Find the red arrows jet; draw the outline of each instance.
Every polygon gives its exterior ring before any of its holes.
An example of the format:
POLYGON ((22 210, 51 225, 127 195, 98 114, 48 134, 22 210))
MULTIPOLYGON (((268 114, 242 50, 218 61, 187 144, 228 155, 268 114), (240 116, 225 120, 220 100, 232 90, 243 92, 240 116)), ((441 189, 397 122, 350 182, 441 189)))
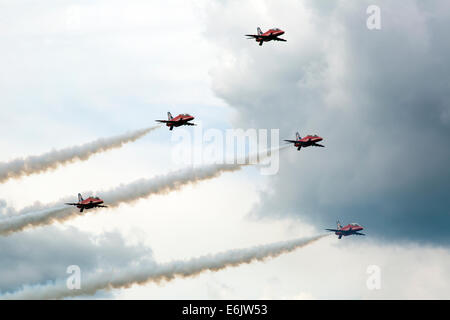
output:
POLYGON ((108 207, 104 205, 101 205, 105 202, 101 199, 97 197, 92 197, 92 196, 84 200, 81 194, 79 192, 78 197, 78 202, 76 203, 64 203, 67 205, 73 205, 80 209, 80 213, 84 211, 84 209, 89 209, 97 207, 108 207))
POLYGON ((356 223, 351 223, 346 226, 342 227, 339 221, 337 221, 337 229, 324 229, 329 231, 336 232, 334 233, 340 237, 337 238, 341 240, 342 236, 358 235, 362 235, 364 236, 365 234, 358 232, 363 230, 364 228, 358 224, 356 223))
POLYGON ((318 147, 323 147, 325 146, 318 143, 324 139, 316 135, 308 135, 302 139, 299 133, 297 131, 296 136, 296 140, 283 140, 290 143, 293 143, 296 148, 297 146, 297 150, 299 150, 303 147, 315 146, 318 147))
POLYGON ((259 27, 257 29, 257 35, 253 35, 251 34, 245 35, 249 38, 247 39, 252 39, 254 38, 256 42, 259 42, 259 45, 262 46, 263 42, 267 42, 272 40, 277 41, 282 41, 286 42, 287 40, 278 37, 285 33, 284 31, 277 28, 273 28, 263 33, 259 27))
POLYGON ((174 118, 171 114, 172 113, 168 112, 168 120, 155 120, 158 122, 164 123, 167 125, 166 126, 170 127, 170 130, 173 130, 173 127, 177 127, 185 125, 194 126, 197 125, 192 123, 188 122, 191 121, 195 118, 194 117, 188 114, 180 114, 174 118))

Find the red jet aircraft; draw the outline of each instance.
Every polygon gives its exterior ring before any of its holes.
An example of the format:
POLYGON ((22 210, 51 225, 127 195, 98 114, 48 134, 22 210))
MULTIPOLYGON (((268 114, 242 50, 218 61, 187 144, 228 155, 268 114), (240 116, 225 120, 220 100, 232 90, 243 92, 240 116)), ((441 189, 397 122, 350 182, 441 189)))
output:
POLYGON ((173 130, 173 127, 177 127, 185 125, 195 126, 196 124, 191 123, 188 121, 193 121, 194 117, 188 114, 180 114, 174 118, 171 114, 172 113, 168 112, 168 120, 155 120, 158 122, 164 123, 167 125, 166 126, 170 127, 170 130, 173 130))
POLYGON ((278 37, 285 33, 284 31, 277 28, 273 28, 263 33, 259 27, 257 29, 257 35, 248 34, 247 37, 250 37, 247 39, 252 39, 254 38, 256 42, 259 42, 259 45, 262 46, 263 42, 267 42, 272 40, 277 41, 282 41, 286 42, 287 40, 278 37))
POLYGON ((92 196, 84 200, 81 194, 79 192, 78 197, 78 202, 76 203, 64 203, 67 205, 73 205, 80 209, 80 213, 84 211, 84 209, 89 209, 97 207, 108 207, 104 205, 101 205, 105 202, 101 199, 97 197, 92 197, 92 196))
POLYGON ((297 150, 299 150, 303 147, 315 146, 318 147, 323 147, 325 146, 318 143, 324 139, 316 135, 308 135, 302 139, 299 133, 297 131, 296 136, 296 140, 283 140, 290 143, 293 143, 296 148, 297 146, 297 150))
POLYGON ((335 234, 339 236, 338 239, 342 239, 342 236, 359 235, 365 235, 365 234, 358 232, 363 230, 364 228, 358 224, 356 223, 351 223, 346 226, 342 227, 339 221, 337 221, 337 229, 324 229, 330 231, 335 232, 335 234))

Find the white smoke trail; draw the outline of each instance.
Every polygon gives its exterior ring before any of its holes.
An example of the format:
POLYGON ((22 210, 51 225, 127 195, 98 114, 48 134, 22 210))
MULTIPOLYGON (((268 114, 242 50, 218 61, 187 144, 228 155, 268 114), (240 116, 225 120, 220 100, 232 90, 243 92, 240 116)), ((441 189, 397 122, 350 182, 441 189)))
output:
MULTIPOLYGON (((230 172, 238 170, 242 167, 247 165, 247 161, 243 164, 212 164, 197 168, 192 167, 167 174, 148 179, 141 179, 127 184, 123 184, 111 190, 96 192, 104 201, 108 207, 116 207, 124 203, 132 203, 140 199, 145 198, 155 194, 164 194, 173 191, 178 190, 183 186, 214 178, 225 172, 230 172)), ((55 203, 44 205, 39 204, 25 208, 13 214, 10 213, 8 217, 0 220, 0 235, 5 235, 23 230, 27 228, 51 224, 56 221, 60 222, 85 214, 79 212, 79 209, 62 205, 64 202, 73 202, 73 197, 67 197, 55 203)), ((263 159, 271 154, 273 150, 266 154, 259 155, 259 160, 263 159)))
POLYGON ((107 151, 115 148, 119 148, 126 143, 133 142, 147 134, 160 126, 151 127, 107 138, 101 138, 89 143, 59 150, 55 150, 36 156, 29 156, 23 159, 16 159, 9 162, 0 163, 0 184, 11 179, 38 173, 41 173, 75 161, 83 161, 88 159, 94 154, 107 151))
MULTIPOLYGON (((199 168, 189 168, 181 170, 165 175, 157 176, 150 179, 140 179, 128 184, 123 184, 113 189, 106 191, 100 191, 95 194, 101 195, 105 203, 109 207, 116 207, 124 203, 131 203, 154 194, 164 194, 175 190, 179 190, 182 186, 213 178, 224 172, 239 170, 242 165, 211 165, 199 168)), ((57 221, 62 222, 80 215, 86 214, 86 211, 81 214, 77 208, 61 205, 66 202, 73 202, 73 196, 62 199, 56 203, 44 205, 39 204, 25 208, 14 214, 10 213, 8 217, 0 220, 0 234, 5 235, 32 227, 47 225, 57 221)))
POLYGON ((212 255, 203 256, 185 261, 178 261, 162 264, 143 265, 114 272, 105 272, 83 276, 80 289, 74 290, 68 290, 65 280, 59 280, 54 283, 49 285, 36 285, 32 286, 26 285, 20 290, 12 293, 5 293, 0 298, 5 299, 59 299, 82 295, 92 295, 101 290, 108 290, 120 288, 127 288, 133 285, 140 285, 152 282, 170 281, 179 278, 184 278, 193 277, 207 271, 216 272, 229 267, 235 267, 257 261, 263 261, 269 258, 274 258, 282 254, 288 253, 305 246, 313 243, 328 235, 322 235, 314 237, 297 239, 252 247, 250 248, 232 250, 212 255))

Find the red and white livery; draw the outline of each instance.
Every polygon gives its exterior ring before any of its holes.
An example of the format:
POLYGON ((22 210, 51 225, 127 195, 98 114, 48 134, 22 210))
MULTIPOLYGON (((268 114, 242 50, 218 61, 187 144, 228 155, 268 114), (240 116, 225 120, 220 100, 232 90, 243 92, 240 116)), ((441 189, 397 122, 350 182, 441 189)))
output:
POLYGON ((171 129, 169 130, 173 130, 173 127, 177 127, 185 125, 193 126, 197 125, 196 124, 189 122, 195 119, 194 117, 188 114, 180 114, 174 118, 170 112, 168 112, 168 120, 154 120, 157 122, 164 123, 171 129))
POLYGON ((296 139, 294 140, 283 140, 289 143, 293 143, 296 148, 300 151, 302 147, 307 147, 311 146, 320 147, 325 147, 324 145, 317 143, 323 140, 323 138, 317 135, 308 135, 302 138, 298 132, 296 134, 296 139))
POLYGON ((71 205, 75 206, 80 209, 80 212, 82 212, 86 209, 89 209, 97 207, 108 207, 104 205, 103 206, 104 201, 98 197, 93 197, 91 196, 84 200, 82 196, 79 192, 78 195, 78 202, 76 203, 64 203, 67 205, 71 205))
POLYGON ((247 34, 248 39, 255 39, 256 43, 257 41, 261 47, 264 42, 273 41, 281 41, 286 42, 287 40, 278 37, 285 33, 284 31, 278 28, 273 28, 263 33, 259 26, 257 29, 257 34, 255 35, 251 34, 247 34))
POLYGON ((365 236, 365 234, 359 232, 365 229, 360 225, 357 223, 351 223, 343 227, 341 225, 339 221, 337 221, 337 229, 326 229, 324 230, 335 232, 336 235, 338 235, 338 239, 341 239, 343 235, 344 236, 357 235, 361 235, 365 236))

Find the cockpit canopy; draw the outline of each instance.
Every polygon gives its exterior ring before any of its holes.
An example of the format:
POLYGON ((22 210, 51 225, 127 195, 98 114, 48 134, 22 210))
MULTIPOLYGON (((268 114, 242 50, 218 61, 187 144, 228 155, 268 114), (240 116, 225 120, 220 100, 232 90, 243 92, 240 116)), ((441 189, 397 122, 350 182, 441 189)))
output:
POLYGON ((186 114, 188 113, 184 114, 180 114, 185 117, 190 117, 190 114, 186 114))
POLYGON ((280 29, 278 28, 272 28, 273 31, 280 31, 280 29))
POLYGON ((357 223, 350 223, 351 226, 361 226, 357 223))

